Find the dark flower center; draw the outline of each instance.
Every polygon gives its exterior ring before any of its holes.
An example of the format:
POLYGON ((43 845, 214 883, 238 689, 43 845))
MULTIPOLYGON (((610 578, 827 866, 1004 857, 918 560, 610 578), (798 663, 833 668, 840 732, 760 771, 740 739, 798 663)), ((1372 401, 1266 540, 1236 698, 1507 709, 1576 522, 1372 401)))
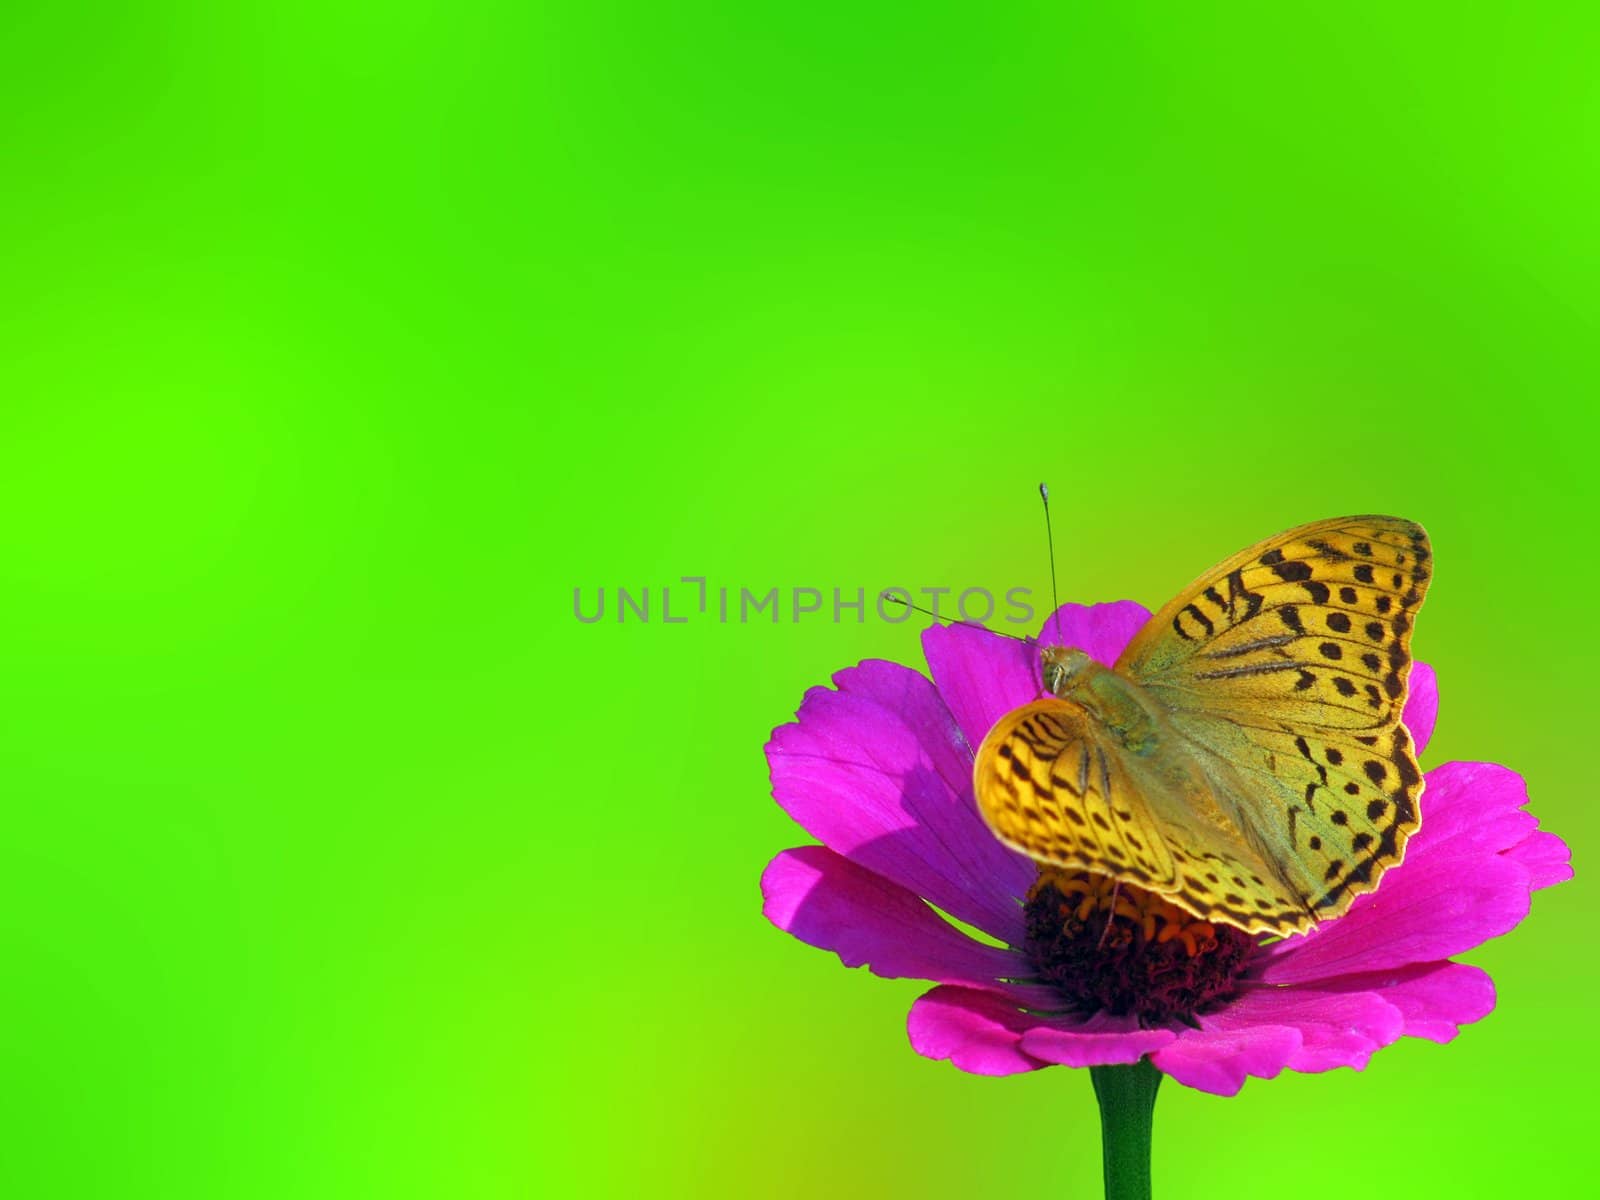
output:
POLYGON ((1138 1016, 1142 1024, 1153 1025, 1173 1020, 1191 1022, 1195 1016, 1218 1008, 1236 993, 1236 982, 1257 944, 1255 937, 1234 928, 1205 922, 1154 894, 1100 875, 1042 867, 1026 905, 1026 950, 1044 980, 1059 990, 1075 1012, 1138 1016))

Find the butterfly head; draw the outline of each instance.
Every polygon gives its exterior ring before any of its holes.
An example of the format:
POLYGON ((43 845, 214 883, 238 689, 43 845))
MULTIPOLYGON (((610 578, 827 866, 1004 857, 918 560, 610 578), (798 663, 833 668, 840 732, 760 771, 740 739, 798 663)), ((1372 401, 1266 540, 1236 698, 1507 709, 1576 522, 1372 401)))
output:
POLYGON ((1064 696, 1082 676, 1092 661, 1089 655, 1080 649, 1058 646, 1047 646, 1042 648, 1040 656, 1042 676, 1046 689, 1054 695, 1064 696))

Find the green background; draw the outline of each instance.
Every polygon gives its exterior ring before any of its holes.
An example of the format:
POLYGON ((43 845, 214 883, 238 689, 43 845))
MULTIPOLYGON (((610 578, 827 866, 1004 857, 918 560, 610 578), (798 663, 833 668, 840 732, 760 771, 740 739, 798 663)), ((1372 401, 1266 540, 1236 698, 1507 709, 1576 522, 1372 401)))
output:
POLYGON ((1342 7, 1288 15, 1279 7, 600 4, 7 5, 0 12, 6 286, 0 290, 0 614, 7 635, 0 745, 5 764, 2 1193, 27 1197, 317 1197, 1093 1195, 1100 1167, 1088 1076, 1063 1069, 992 1081, 916 1057, 902 1029, 917 984, 850 972, 764 923, 755 881, 772 853, 808 839, 770 802, 761 745, 809 687, 866 655, 921 663, 913 622, 577 623, 573 588, 660 588, 690 574, 730 588, 1047 587, 1035 483, 1052 482, 1064 596, 1160 603, 1205 564, 1292 523, 1354 511, 1397 511, 1430 527, 1439 568, 1415 646, 1441 673, 1443 714, 1428 760, 1492 758, 1526 773, 1539 815, 1578 849, 1580 880, 1537 897, 1529 925, 1469 956, 1496 976, 1500 1008, 1449 1047, 1406 1041, 1365 1071, 1253 1081, 1233 1100, 1166 1087, 1156 1114, 1159 1196, 1572 1194, 1588 1182, 1597 910, 1582 869, 1593 838, 1593 464, 1600 270, 1597 23, 1577 5, 1342 7))

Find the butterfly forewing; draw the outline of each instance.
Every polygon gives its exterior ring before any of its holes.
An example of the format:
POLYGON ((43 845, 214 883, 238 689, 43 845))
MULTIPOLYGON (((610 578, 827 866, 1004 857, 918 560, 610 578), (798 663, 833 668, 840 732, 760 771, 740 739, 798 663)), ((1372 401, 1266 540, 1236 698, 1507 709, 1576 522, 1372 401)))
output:
POLYGON ((1431 575, 1431 553, 1422 527, 1394 517, 1366 516, 1320 522, 1283 533, 1229 559, 1197 580, 1157 614, 1125 650, 1116 669, 1142 685, 1167 711, 1174 729, 1192 744, 1220 805, 1308 908, 1325 917, 1343 912, 1356 895, 1374 888, 1383 870, 1402 859, 1406 837, 1418 827, 1417 800, 1423 783, 1407 733, 1400 723, 1411 662, 1409 637, 1431 575))
POLYGON ((1257 932, 1287 933, 1308 927, 1311 918, 1280 882, 1278 875, 1216 808, 1203 775, 1176 762, 1152 763, 1130 754, 1084 707, 1067 700, 1046 697, 1005 715, 991 730, 975 757, 975 794, 984 818, 1001 841, 1039 862, 1106 875, 1162 895, 1204 919, 1218 920, 1257 932))
POLYGON ((1048 697, 1007 714, 992 728, 975 758, 975 792, 985 819, 1003 842, 1039 861, 1064 866, 1125 871, 1130 881, 1160 891, 1171 885, 1177 873, 1163 838, 1114 746, 1108 744, 1082 706, 1048 697))

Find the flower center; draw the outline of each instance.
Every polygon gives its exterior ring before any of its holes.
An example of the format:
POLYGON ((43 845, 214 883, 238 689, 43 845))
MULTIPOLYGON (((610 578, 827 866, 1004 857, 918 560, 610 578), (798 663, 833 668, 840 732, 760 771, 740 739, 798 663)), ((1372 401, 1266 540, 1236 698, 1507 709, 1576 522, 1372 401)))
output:
POLYGON ((1136 1015, 1146 1026, 1174 1019, 1191 1022, 1195 1015, 1212 1010, 1235 994, 1235 982, 1257 944, 1253 936, 1232 927, 1207 923, 1150 892, 1094 873, 1043 867, 1027 899, 1025 949, 1042 976, 1082 1014, 1136 1015))

